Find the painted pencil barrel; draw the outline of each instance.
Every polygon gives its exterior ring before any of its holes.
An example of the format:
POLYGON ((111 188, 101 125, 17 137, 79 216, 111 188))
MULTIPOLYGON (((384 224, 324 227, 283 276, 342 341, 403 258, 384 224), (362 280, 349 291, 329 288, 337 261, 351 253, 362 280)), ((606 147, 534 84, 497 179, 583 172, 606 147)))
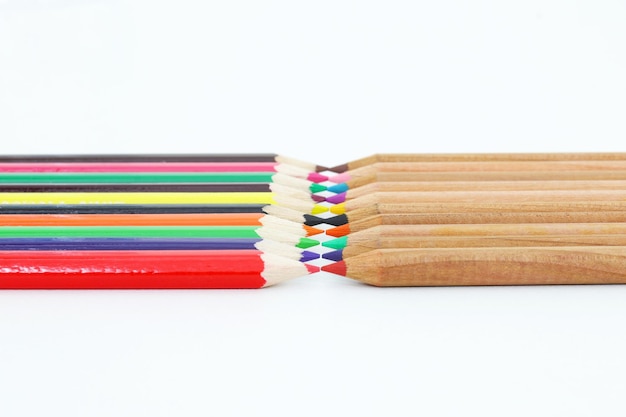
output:
POLYGON ((0 173, 0 184, 126 184, 147 184, 154 183, 158 184, 175 183, 270 183, 275 172, 247 172, 185 173, 112 173, 108 172, 96 173, 0 173))
POLYGON ((260 288, 266 284, 266 280, 262 277, 265 267, 259 251, 254 250, 212 251, 129 251, 16 251, 0 252, 0 288, 7 289, 165 289, 260 288))
POLYGON ((63 237, 59 238, 0 238, 0 251, 70 251, 87 250, 91 251, 130 250, 136 251, 147 250, 241 250, 255 250, 255 244, 259 242, 260 238, 181 238, 177 239, 167 238, 78 238, 63 237))
POLYGON ((262 213, 266 204, 173 204, 168 204, 51 204, 15 204, 0 206, 0 215, 15 215, 28 214, 32 215, 51 214, 61 215, 78 214, 166 214, 202 213, 215 214, 225 213, 229 214, 238 213, 262 213))
POLYGON ((29 155, 0 155, 0 162, 21 163, 43 163, 47 162, 64 163, 88 162, 92 163, 101 162, 159 162, 163 163, 180 162, 203 162, 222 163, 245 162, 275 162, 278 155, 270 153, 248 154, 187 154, 181 153, 179 154, 51 154, 29 155))
POLYGON ((48 214, 44 215, 34 214, 4 214, 0 213, 0 226, 260 226, 260 220, 263 215, 262 213, 168 213, 157 214, 151 213, 143 214, 139 213, 101 214, 48 214))
POLYGON ((274 172, 277 164, 273 162, 234 162, 230 163, 214 162, 22 162, 0 162, 0 172, 13 173, 42 172, 42 173, 65 172, 85 173, 112 172, 122 172, 126 173, 135 172, 151 173, 168 172, 274 172))
POLYGON ((55 205, 64 204, 96 204, 100 205, 107 204, 272 204, 274 201, 272 193, 238 192, 204 193, 200 192, 196 193, 158 192, 127 193, 123 192, 116 193, 98 192, 85 193, 41 192, 18 192, 14 193, 0 193, 0 204, 15 204, 22 205, 51 204, 55 205))
POLYGON ((267 193, 271 192, 270 183, 194 183, 190 184, 184 183, 151 183, 145 184, 131 183, 107 184, 100 183, 96 184, 0 184, 0 193, 119 193, 213 193, 267 193))
POLYGON ((0 226, 0 238, 67 237, 91 237, 95 238, 108 237, 124 237, 147 238, 151 237, 174 238, 259 238, 257 231, 259 226, 0 226))

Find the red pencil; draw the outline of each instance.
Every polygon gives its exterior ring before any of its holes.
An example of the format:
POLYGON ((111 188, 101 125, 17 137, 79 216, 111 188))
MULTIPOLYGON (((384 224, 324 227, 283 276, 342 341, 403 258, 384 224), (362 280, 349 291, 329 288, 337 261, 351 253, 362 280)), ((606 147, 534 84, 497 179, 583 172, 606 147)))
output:
POLYGON ((305 275, 318 269, 292 259, 255 250, 190 250, 186 251, 14 251, 0 252, 0 289, 229 289, 263 288, 287 279, 305 275))

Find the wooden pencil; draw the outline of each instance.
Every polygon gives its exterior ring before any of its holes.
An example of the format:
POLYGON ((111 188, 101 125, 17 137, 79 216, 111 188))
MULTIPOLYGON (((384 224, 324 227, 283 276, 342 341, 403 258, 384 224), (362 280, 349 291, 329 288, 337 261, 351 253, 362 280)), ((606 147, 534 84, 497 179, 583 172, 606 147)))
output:
MULTIPOLYGON (((397 214, 393 213, 375 215, 359 220, 348 222, 348 216, 345 216, 345 223, 327 230, 328 235, 338 237, 368 229, 376 226, 389 225, 434 224, 486 224, 490 223, 497 224, 505 223, 510 224, 523 223, 527 224, 534 223, 607 223, 626 222, 626 211, 622 210, 608 211, 565 211, 555 210, 550 212, 526 211, 509 212, 505 211, 487 212, 453 212, 439 213, 433 212, 397 214)), ((316 224, 328 223, 323 219, 317 219, 316 224)))
POLYGON ((626 284, 626 246, 575 246, 573 247, 493 247, 406 249, 384 249, 371 251, 322 267, 323 271, 342 275, 374 286, 439 286, 498 285, 544 285, 567 284, 626 284))
POLYGON ((413 205, 425 203, 450 205, 454 204, 477 205, 491 204, 496 207, 500 204, 506 204, 551 203, 555 205, 562 204, 580 203, 613 202, 619 206, 626 198, 626 190, 542 190, 538 191, 460 191, 434 192, 374 193, 330 207, 330 211, 336 214, 340 214, 374 206, 378 204, 399 205, 413 205))
MULTIPOLYGON (((326 198, 326 200, 335 203, 340 203, 344 201, 357 198, 378 192, 437 192, 460 191, 530 191, 553 190, 557 191, 568 190, 626 190, 626 180, 600 180, 594 181, 588 180, 578 181, 574 180, 564 181, 544 180, 546 181, 426 181, 404 182, 377 182, 350 189, 334 188, 341 192, 336 196, 326 198)), ((327 191, 335 191, 330 186, 327 191)))
MULTIPOLYGON (((426 182, 441 181, 557 181, 586 181, 609 180, 626 180, 626 170, 597 170, 569 171, 472 171, 444 172, 378 172, 373 168, 366 167, 356 175, 351 172, 344 175, 331 177, 330 181, 336 184, 346 183, 348 188, 352 189, 375 182, 411 182, 422 181, 426 182)), ((320 182, 329 181, 329 177, 316 179, 320 182)))
POLYGON ((545 161, 603 161, 626 160, 626 153, 557 153, 552 153, 432 153, 428 154, 394 153, 389 153, 377 154, 362 158, 337 166, 330 168, 326 168, 322 166, 315 167, 318 172, 328 170, 335 172, 344 172, 379 163, 413 163, 436 162, 482 162, 489 161, 494 162, 545 161))
POLYGON ((135 251, 154 250, 165 250, 169 251, 180 250, 254 250, 261 239, 257 238, 142 238, 135 237, 117 238, 106 237, 102 238, 80 238, 63 236, 55 238, 0 238, 0 251, 79 251, 83 250, 95 251, 112 250, 116 251, 127 250, 135 251))
POLYGON ((343 250, 344 256, 351 256, 375 249, 446 247, 497 246, 563 246, 620 245, 626 245, 626 223, 536 223, 534 224, 475 224, 391 225, 377 226, 334 239, 323 242, 323 246, 343 250))

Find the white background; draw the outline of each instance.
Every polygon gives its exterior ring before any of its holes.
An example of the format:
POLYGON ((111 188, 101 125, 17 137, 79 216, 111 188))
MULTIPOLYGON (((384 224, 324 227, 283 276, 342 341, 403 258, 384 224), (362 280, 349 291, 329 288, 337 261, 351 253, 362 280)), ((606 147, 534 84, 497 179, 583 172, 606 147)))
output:
MULTIPOLYGON (((626 3, 618 1, 281 1, 178 1, 0 0, 0 153, 274 152, 330 166, 379 152, 445 152, 626 151, 626 3)), ((619 286, 576 287, 380 289, 321 273, 260 291, 212 291, 0 292, 0 416, 22 416, 562 416, 625 416, 626 362, 626 288, 619 286)))

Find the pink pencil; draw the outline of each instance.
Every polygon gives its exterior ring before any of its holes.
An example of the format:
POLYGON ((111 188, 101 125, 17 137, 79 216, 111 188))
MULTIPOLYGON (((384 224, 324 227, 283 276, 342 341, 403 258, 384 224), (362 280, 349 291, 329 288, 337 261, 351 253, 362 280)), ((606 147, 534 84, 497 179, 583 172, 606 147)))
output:
POLYGON ((0 172, 8 173, 33 172, 80 172, 84 173, 89 172, 274 172, 276 163, 270 162, 236 162, 222 163, 200 162, 135 162, 131 163, 117 162, 108 162, 82 163, 0 163, 0 172))

